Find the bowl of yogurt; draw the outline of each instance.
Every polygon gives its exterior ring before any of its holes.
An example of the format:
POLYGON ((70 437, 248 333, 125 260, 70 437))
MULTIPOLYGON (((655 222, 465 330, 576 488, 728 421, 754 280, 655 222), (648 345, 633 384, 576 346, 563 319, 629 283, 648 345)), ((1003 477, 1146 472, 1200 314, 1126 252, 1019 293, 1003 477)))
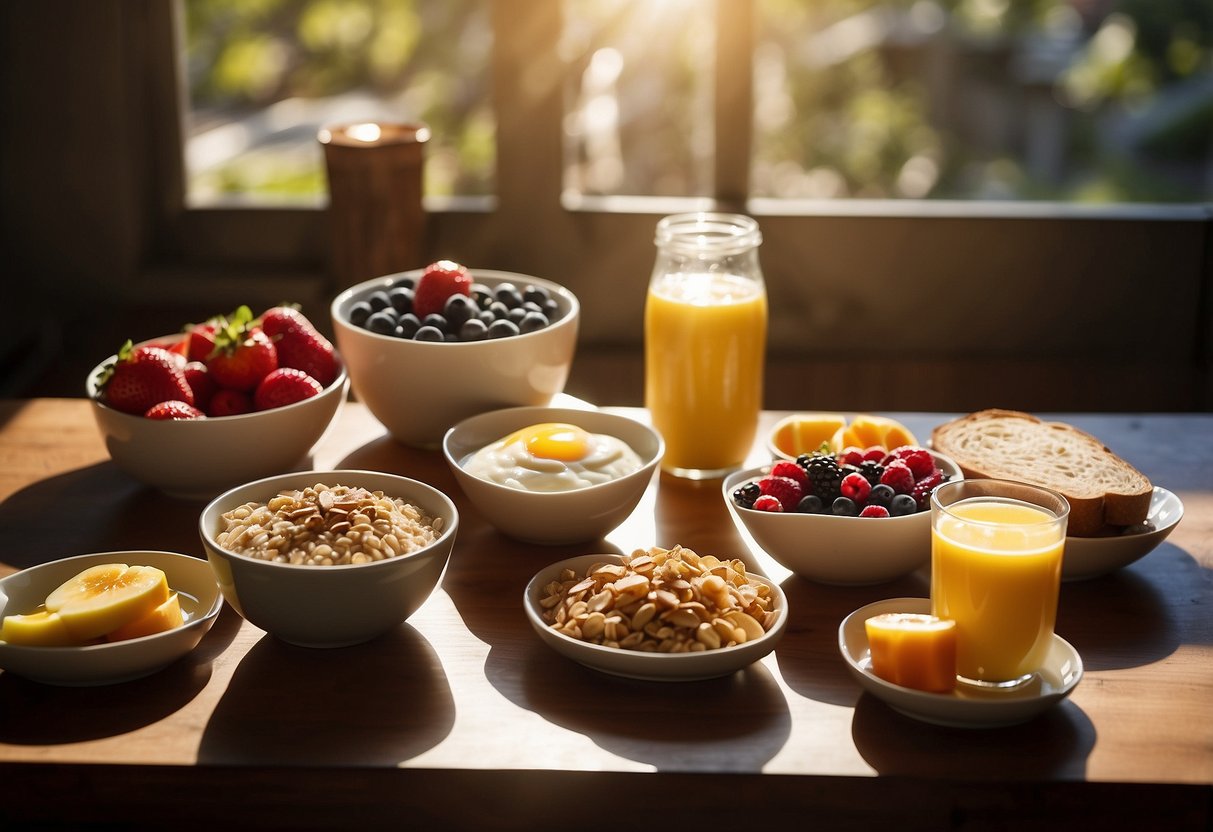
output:
POLYGON ((577 543, 601 539, 625 520, 636 507, 653 477, 664 453, 664 440, 651 426, 626 416, 605 411, 550 407, 516 407, 488 412, 467 418, 447 431, 442 442, 443 454, 460 487, 478 511, 503 534, 522 541, 550 545, 577 543))

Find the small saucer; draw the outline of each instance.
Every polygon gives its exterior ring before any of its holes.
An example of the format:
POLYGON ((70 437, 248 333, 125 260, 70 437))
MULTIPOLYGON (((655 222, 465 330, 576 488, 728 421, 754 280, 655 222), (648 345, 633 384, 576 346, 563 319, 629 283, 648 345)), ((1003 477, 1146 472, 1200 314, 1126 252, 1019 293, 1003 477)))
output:
POLYGON ((1104 575, 1135 562, 1158 546, 1178 524, 1184 513, 1184 507, 1178 496, 1164 488, 1155 486, 1147 519, 1153 530, 1140 533, 1101 537, 1067 537, 1063 556, 1062 581, 1084 580, 1104 575))
POLYGON ((1081 657, 1069 643, 1055 634, 1044 666, 1035 679, 1016 689, 1007 691, 986 691, 961 685, 949 693, 931 693, 895 685, 874 675, 871 670, 870 652, 864 622, 870 617, 885 613, 930 613, 930 601, 926 598, 899 598, 880 601, 863 607, 847 616, 839 626, 839 648, 849 670, 863 688, 906 716, 937 725, 966 728, 986 728, 1007 726, 1026 722, 1067 697, 1082 678, 1083 668, 1081 657))

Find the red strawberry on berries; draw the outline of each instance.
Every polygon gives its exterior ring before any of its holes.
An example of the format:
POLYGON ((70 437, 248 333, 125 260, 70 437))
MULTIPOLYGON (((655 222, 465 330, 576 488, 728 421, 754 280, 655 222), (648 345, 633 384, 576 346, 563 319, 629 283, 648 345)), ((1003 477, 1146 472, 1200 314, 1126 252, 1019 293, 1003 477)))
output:
POLYGON ((261 317, 261 328, 274 341, 277 352, 279 366, 301 370, 326 387, 336 379, 340 371, 334 348, 331 342, 319 332, 299 310, 291 306, 279 306, 266 311, 261 317))
POLYGON ((413 312, 420 320, 430 313, 441 313, 448 298, 455 294, 462 294, 470 297, 472 280, 470 273, 464 266, 449 260, 440 260, 427 267, 419 279, 415 288, 413 302, 413 312))
POLYGON ((279 368, 268 374, 257 387, 253 399, 255 410, 267 410, 295 403, 319 394, 323 389, 317 380, 301 370, 293 368, 279 368))
POLYGON ((771 512, 783 512, 784 508, 780 500, 773 496, 764 494, 758 497, 752 506, 755 510, 771 512))
POLYGON ((888 485, 898 494, 910 494, 915 484, 915 479, 912 471, 902 460, 893 460, 886 467, 880 479, 880 483, 888 485))
POLYGON ((206 413, 212 417, 219 417, 239 415, 252 412, 253 404, 250 394, 243 391, 223 388, 215 390, 206 413))
POLYGON ((103 368, 98 378, 100 400, 109 406, 126 413, 141 415, 154 405, 164 401, 179 400, 192 405, 195 399, 178 362, 179 357, 162 348, 145 346, 134 348, 129 340, 121 348, 114 363, 103 368))
POLYGON ((183 401, 177 400, 171 400, 155 404, 144 413, 145 418, 157 420, 189 420, 206 418, 205 414, 197 408, 183 401))
POLYGON ((218 327, 213 321, 208 323, 188 326, 184 341, 186 348, 185 354, 188 361, 194 361, 205 362, 215 348, 215 333, 218 327))
POLYGON ((770 472, 770 476, 781 477, 785 477, 794 480, 800 485, 802 489, 806 488, 808 484, 808 475, 804 468, 794 462, 784 460, 775 463, 770 472))
POLYGON ((763 494, 775 497, 781 504, 785 511, 794 511, 803 496, 803 489, 797 481, 786 477, 768 475, 757 482, 763 494))
POLYGON ((212 378, 218 386, 243 391, 252 391, 269 373, 278 368, 277 350, 270 338, 258 327, 254 325, 251 311, 246 306, 242 306, 228 318, 224 320, 215 333, 215 350, 206 362, 212 378))
POLYGON ((863 505, 867 500, 872 487, 868 480, 860 473, 850 473, 843 477, 840 486, 841 495, 850 499, 859 505, 863 505))
POLYGON ((890 513, 888 509, 882 506, 876 505, 868 505, 863 508, 858 515, 861 517, 889 517, 890 513))
POLYGON ((205 364, 199 361, 191 361, 184 366, 183 373, 190 387, 193 394, 195 406, 206 412, 217 387, 210 376, 209 371, 205 364))

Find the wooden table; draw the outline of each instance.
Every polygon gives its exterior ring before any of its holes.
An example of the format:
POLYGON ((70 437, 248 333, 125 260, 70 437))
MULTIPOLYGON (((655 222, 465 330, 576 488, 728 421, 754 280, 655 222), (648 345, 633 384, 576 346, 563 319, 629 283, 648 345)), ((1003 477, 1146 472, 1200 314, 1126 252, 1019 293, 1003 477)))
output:
MULTIPOLYGON (((881 598, 929 594, 921 572, 882 586, 837 589, 787 577, 791 624, 775 654, 731 678, 684 684, 643 683, 600 675, 554 654, 532 634, 519 606, 524 584, 543 565, 577 553, 679 543, 703 553, 750 557, 722 502, 718 484, 659 479, 629 521, 597 545, 545 548, 518 544, 495 533, 466 502, 438 454, 399 447, 359 403, 350 403, 312 458, 314 468, 367 467, 418 477, 453 495, 463 518, 443 588, 400 630, 359 647, 328 651, 288 647, 225 610, 196 652, 153 677, 116 686, 84 689, 47 687, 0 672, 0 825, 110 823, 186 828, 217 816, 286 829, 376 823, 447 828, 627 828, 640 823, 760 828, 803 820, 817 828, 1004 828, 1012 818, 1042 828, 1209 829, 1213 814, 1213 415, 1064 416, 1097 436, 1183 499, 1187 514, 1164 546, 1113 576, 1063 585, 1057 629, 1084 657, 1087 675, 1068 701, 1024 726, 992 730, 946 729, 911 721, 860 690, 847 674, 836 647, 837 623, 850 611, 881 598)), ((85 400, 0 402, 0 573, 79 553, 135 548, 166 549, 203 556, 195 526, 201 504, 170 499, 135 483, 109 463, 85 400)), ((894 413, 922 437, 945 415, 894 413)), ((763 556, 755 558, 774 575, 787 574, 763 556)))

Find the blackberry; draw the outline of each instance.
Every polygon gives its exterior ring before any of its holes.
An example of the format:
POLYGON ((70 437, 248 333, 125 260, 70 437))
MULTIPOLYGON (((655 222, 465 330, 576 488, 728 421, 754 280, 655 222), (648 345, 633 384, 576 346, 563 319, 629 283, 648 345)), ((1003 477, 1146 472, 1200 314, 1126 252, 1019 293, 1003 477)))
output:
POLYGON ((840 487, 843 474, 834 458, 827 455, 815 455, 810 458, 805 466, 809 481, 808 492, 818 497, 824 505, 830 505, 840 494, 840 487))
POLYGON ((735 503, 739 506, 749 508, 753 507, 755 500, 762 494, 761 487, 755 482, 749 482, 735 489, 732 494, 735 503))
POLYGON ((858 467, 859 472, 866 478, 873 487, 880 483, 880 477, 884 472, 884 468, 880 463, 870 460, 864 460, 858 467))

